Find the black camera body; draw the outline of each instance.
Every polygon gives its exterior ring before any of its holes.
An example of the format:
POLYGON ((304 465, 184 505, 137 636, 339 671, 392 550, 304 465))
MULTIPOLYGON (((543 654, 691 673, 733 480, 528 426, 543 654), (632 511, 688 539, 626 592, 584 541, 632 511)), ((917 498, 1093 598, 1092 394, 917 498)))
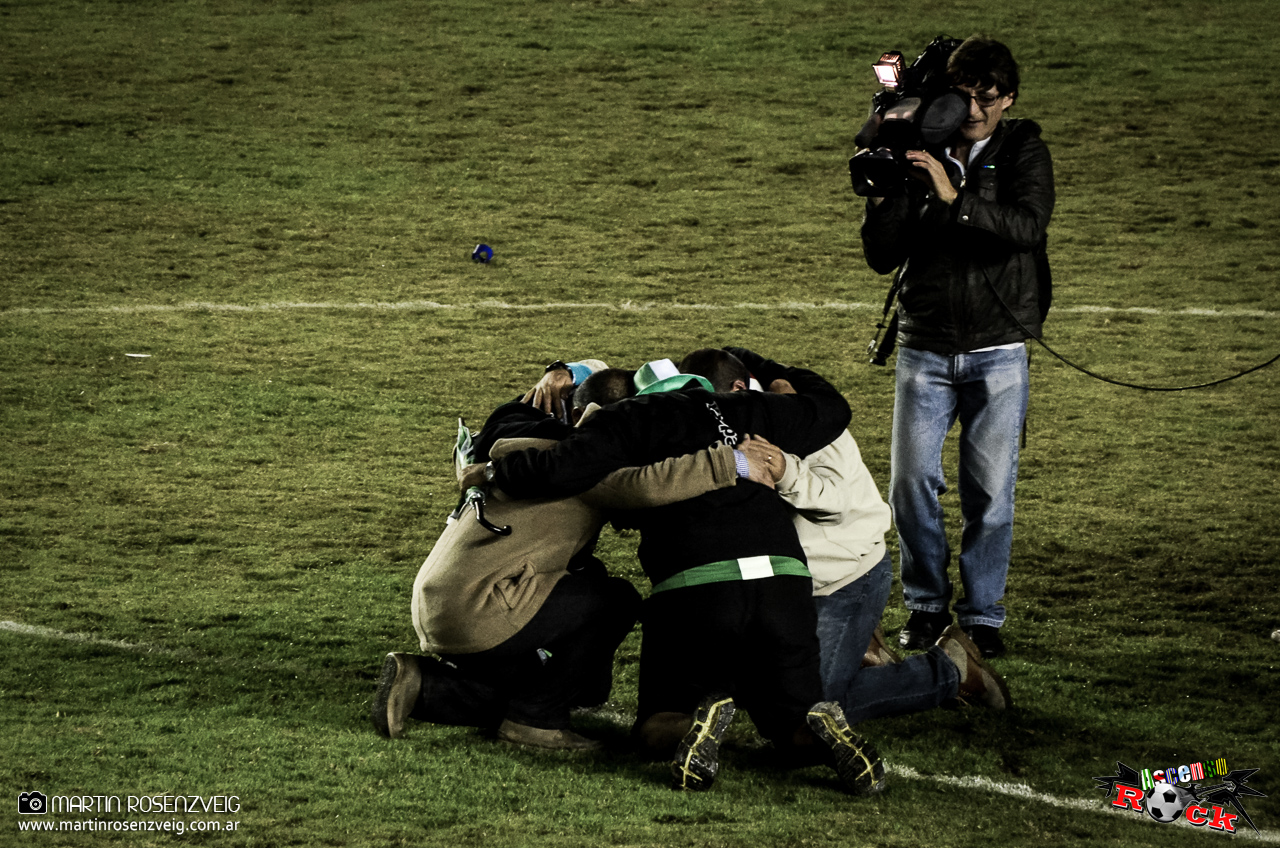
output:
POLYGON ((904 156, 908 150, 929 150, 943 161, 942 150, 946 141, 967 119, 969 112, 969 96, 949 85, 946 74, 948 58, 963 41, 938 35, 909 67, 902 67, 902 54, 895 51, 884 54, 874 67, 884 88, 873 96, 870 115, 855 139, 859 151, 849 160, 850 173, 855 193, 860 196, 883 197, 905 192, 915 180, 910 176, 911 166, 904 156))

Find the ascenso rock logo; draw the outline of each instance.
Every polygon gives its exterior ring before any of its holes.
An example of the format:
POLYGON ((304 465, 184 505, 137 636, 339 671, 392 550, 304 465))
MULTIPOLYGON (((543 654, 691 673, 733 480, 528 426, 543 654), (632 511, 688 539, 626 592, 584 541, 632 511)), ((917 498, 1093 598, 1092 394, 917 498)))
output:
POLYGON ((1259 769, 1242 769, 1228 770, 1226 760, 1220 759, 1155 770, 1144 769, 1140 772, 1117 761, 1117 775, 1093 778, 1111 801, 1112 806, 1146 814, 1158 822, 1171 823, 1183 817, 1191 825, 1229 833, 1235 833, 1237 820, 1241 819, 1256 831, 1258 830, 1245 810, 1241 797, 1267 797, 1248 785, 1248 781, 1259 769))

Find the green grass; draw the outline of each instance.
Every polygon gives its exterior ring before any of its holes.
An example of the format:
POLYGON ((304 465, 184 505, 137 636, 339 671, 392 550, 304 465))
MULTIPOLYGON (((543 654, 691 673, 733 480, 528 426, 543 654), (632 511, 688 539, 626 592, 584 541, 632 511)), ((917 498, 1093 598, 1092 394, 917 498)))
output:
MULTIPOLYGON (((862 364, 886 282, 864 266, 845 163, 874 87, 868 65, 886 48, 913 54, 935 35, 991 31, 1023 61, 1024 90, 1014 113, 1039 119, 1054 155, 1060 196, 1050 238, 1057 285, 1048 341, 1083 366, 1126 381, 1175 386, 1225 376, 1277 353, 1280 129, 1270 76, 1280 24, 1269 3, 1012 2, 984 11, 928 1, 908 8, 823 2, 297 2, 6 3, 0 6, 0 534, 0 620, 97 638, 86 643, 0 629, 0 777, 9 794, 237 794, 239 831, 181 838, 227 845, 774 846, 1163 845, 1220 838, 1105 810, 1092 776, 1217 758, 1259 770, 1250 815, 1276 840, 1279 700, 1276 495, 1280 406, 1274 367, 1211 391, 1149 394, 1093 382, 1037 349, 1010 587, 1007 675, 1018 708, 1007 714, 944 710, 862 726, 891 763, 890 791, 872 801, 845 798, 822 770, 778 774, 745 721, 737 723, 722 778, 711 793, 688 798, 666 790, 661 769, 624 751, 627 718, 635 706, 636 636, 619 653, 613 713, 582 719, 612 747, 586 760, 514 750, 469 730, 417 725, 397 744, 374 735, 366 711, 383 653, 414 648, 408 590, 455 497, 447 451, 458 415, 473 422, 532 383, 547 360, 594 355, 621 366, 710 344, 740 344, 826 373, 854 405, 854 432, 875 478, 886 484, 893 371, 862 364), (1026 799, 951 781, 958 776, 1029 787, 1026 799), (488 267, 467 258, 481 240, 497 252, 488 267)), ((642 583, 631 536, 607 532, 600 550, 613 569, 642 583)), ((97 845, 105 834, 43 834, 44 844, 97 845)), ((884 619, 891 632, 906 620, 896 599, 884 619)), ((8 845, 19 816, 0 803, 8 845)), ((139 834, 135 844, 169 844, 176 836, 139 834)))

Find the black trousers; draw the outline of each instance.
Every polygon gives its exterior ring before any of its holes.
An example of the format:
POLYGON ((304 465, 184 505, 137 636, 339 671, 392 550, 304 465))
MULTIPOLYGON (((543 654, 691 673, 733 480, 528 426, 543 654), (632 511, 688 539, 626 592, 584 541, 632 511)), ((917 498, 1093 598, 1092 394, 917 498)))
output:
POLYGON ((809 707, 823 699, 811 578, 794 576, 778 576, 762 579, 713 583, 664 591, 645 600, 637 727, 657 712, 693 713, 700 701, 708 695, 729 694, 748 712, 762 735, 781 746, 789 745, 796 729, 804 724, 809 707))
POLYGON ((640 595, 628 580, 607 576, 602 566, 563 576, 529 624, 502 644, 483 652, 443 656, 444 663, 420 656, 419 665, 423 672, 422 690, 412 717, 429 722, 492 728, 505 719, 519 724, 548 729, 568 728, 571 708, 606 702, 611 691, 614 652, 635 624, 640 608, 640 595))

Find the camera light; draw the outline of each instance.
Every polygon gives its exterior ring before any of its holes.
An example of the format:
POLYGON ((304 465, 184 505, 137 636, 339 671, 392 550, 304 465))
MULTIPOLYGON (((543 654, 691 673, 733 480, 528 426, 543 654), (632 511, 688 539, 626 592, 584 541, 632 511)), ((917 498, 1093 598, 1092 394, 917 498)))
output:
POLYGON ((897 51, 891 51, 883 54, 879 60, 873 66, 874 70, 879 81, 884 87, 893 88, 897 86, 904 68, 904 59, 903 54, 897 51))

